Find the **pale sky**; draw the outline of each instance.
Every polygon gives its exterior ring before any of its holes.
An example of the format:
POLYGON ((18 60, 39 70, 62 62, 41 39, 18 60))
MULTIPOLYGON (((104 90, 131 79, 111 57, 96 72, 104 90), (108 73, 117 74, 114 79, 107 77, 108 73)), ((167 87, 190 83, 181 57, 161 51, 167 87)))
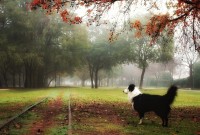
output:
MULTIPOLYGON (((127 5, 127 1, 131 1, 132 0, 127 0, 126 2, 122 1, 118 1, 113 4, 112 4, 111 8, 108 13, 107 11, 106 14, 101 18, 104 19, 108 19, 109 17, 109 21, 111 19, 115 19, 119 17, 121 17, 121 20, 124 16, 125 15, 120 16, 119 13, 123 13, 126 8, 129 5, 127 5)), ((132 3, 130 9, 131 11, 129 13, 131 17, 132 17, 149 13, 148 9, 150 9, 151 5, 145 5, 147 6, 141 5, 142 4, 138 2, 136 3, 132 3)), ((167 1, 170 1, 168 0, 152 0, 156 2, 158 9, 151 10, 152 13, 157 14, 161 13, 162 14, 168 13, 172 14, 173 13, 173 9, 167 9, 166 4, 167 1)), ((88 7, 90 8, 85 8, 85 6, 79 6, 79 8, 75 11, 80 17, 85 16, 87 10, 93 8, 93 6, 88 7)))

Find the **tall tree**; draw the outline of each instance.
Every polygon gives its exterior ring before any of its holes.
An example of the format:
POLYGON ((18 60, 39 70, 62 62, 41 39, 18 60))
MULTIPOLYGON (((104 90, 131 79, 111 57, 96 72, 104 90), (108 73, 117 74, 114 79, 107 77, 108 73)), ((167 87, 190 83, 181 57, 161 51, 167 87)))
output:
POLYGON ((84 87, 85 86, 85 82, 88 78, 89 79, 90 76, 89 75, 88 69, 87 65, 84 65, 82 66, 76 70, 75 75, 79 77, 81 81, 81 86, 84 87))
POLYGON ((190 47, 189 48, 186 44, 185 47, 179 47, 182 45, 178 44, 176 50, 177 48, 177 51, 175 55, 176 55, 176 59, 181 60, 179 64, 183 65, 181 66, 186 66, 189 70, 189 79, 188 84, 189 82, 188 86, 192 88, 193 88, 193 84, 194 82, 193 78, 194 78, 193 72, 194 68, 194 64, 200 59, 199 55, 197 51, 194 51, 194 48, 190 47))
POLYGON ((110 43, 106 42, 106 35, 109 33, 104 30, 100 29, 95 29, 95 35, 93 34, 90 39, 92 39, 91 44, 91 46, 87 53, 86 57, 88 64, 90 74, 91 82, 91 87, 94 88, 98 88, 98 82, 99 78, 98 77, 99 71, 103 69, 106 70, 110 70, 112 67, 122 63, 126 61, 128 61, 128 57, 127 53, 130 49, 129 50, 130 46, 128 43, 129 43, 126 39, 122 38, 120 38, 119 42, 114 42, 110 43))
POLYGON ((154 46, 152 47, 148 45, 150 41, 149 40, 148 38, 142 38, 144 39, 139 39, 132 43, 132 47, 133 51, 131 55, 132 55, 133 61, 133 62, 137 64, 140 69, 142 69, 142 71, 140 81, 139 88, 142 88, 143 84, 143 81, 146 69, 149 65, 149 63, 157 61, 159 58, 158 46, 154 46))
MULTIPOLYGON (((172 36, 168 36, 166 32, 162 34, 155 43, 155 45, 151 46, 152 42, 152 39, 147 36, 142 37, 144 38, 137 38, 134 40, 133 39, 131 45, 132 47, 133 45, 132 50, 133 53, 128 54, 130 55, 130 61, 135 62, 142 71, 140 79, 140 83, 139 86, 141 89, 143 85, 143 81, 146 69, 149 65, 151 63, 160 62, 166 64, 171 60, 173 59, 174 45, 173 39, 172 36)), ((135 30, 136 36, 137 37, 138 37, 137 34, 139 34, 139 37, 140 37, 141 32, 140 34, 136 31, 135 30)), ((145 19, 142 20, 145 21, 145 19)), ((139 27, 141 26, 136 26, 139 27)), ((139 21, 138 23, 140 23, 139 21)), ((144 32, 143 30, 142 32, 144 32)))
POLYGON ((194 64, 194 70, 193 68, 194 76, 194 81, 193 79, 194 83, 194 87, 196 88, 200 88, 200 82, 199 84, 200 76, 200 62, 198 62, 194 64))
POLYGON ((91 83, 92 83, 91 87, 98 88, 98 76, 99 78, 98 74, 100 70, 106 68, 110 68, 116 64, 114 60, 113 60, 114 58, 110 56, 110 53, 109 46, 102 41, 98 43, 96 43, 93 45, 92 46, 89 52, 88 51, 87 59, 89 67, 90 75, 91 79, 91 83), (93 83, 94 81, 94 85, 93 83))

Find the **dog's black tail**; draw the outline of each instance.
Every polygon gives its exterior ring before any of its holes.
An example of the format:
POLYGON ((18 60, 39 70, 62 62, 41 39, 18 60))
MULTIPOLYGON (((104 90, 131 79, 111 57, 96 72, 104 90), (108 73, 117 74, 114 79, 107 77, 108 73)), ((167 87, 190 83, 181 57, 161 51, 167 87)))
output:
POLYGON ((170 87, 169 88, 167 92, 164 96, 166 97, 167 102, 169 105, 172 104, 175 98, 175 97, 177 94, 178 87, 174 85, 173 85, 170 87))

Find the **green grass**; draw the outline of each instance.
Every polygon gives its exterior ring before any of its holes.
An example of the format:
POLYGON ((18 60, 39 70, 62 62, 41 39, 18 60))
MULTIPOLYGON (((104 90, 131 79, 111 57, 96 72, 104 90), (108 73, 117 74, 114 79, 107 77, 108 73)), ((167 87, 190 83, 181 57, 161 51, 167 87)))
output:
MULTIPOLYGON (((45 97, 55 98, 57 95, 59 91, 64 91, 64 100, 68 100, 69 96, 72 98, 76 98, 79 97, 81 101, 88 102, 94 101, 111 102, 127 102, 127 95, 122 92, 123 88, 104 88, 94 89, 86 88, 82 88, 76 87, 78 88, 59 88, 39 89, 27 89, 17 90, 19 89, 14 90, 0 91, 0 106, 7 106, 11 104, 20 103, 25 103, 23 102, 31 103, 45 97)), ((182 90, 178 90, 178 95, 175 102, 174 101, 174 106, 178 107, 183 106, 193 106, 200 107, 200 90, 198 91, 187 90, 189 91, 182 90)), ((144 93, 155 94, 162 95, 166 93, 166 89, 161 88, 163 89, 155 89, 157 90, 147 89, 141 91, 144 93)))
MULTIPOLYGON (((135 124, 121 125, 112 123, 112 121, 108 121, 107 118, 101 118, 93 116, 89 118, 84 118, 87 125, 77 122, 73 122, 73 129, 76 129, 80 131, 80 134, 91 132, 100 131, 97 133, 105 133, 108 131, 116 131, 123 134, 150 135, 148 134, 154 135, 167 135, 172 134, 189 135, 195 134, 200 131, 200 124, 199 120, 196 122, 189 118, 182 119, 178 117, 174 120, 170 120, 170 125, 174 125, 167 128, 162 128, 159 123, 160 123, 160 118, 154 119, 149 116, 144 125, 137 126, 138 118, 132 115, 129 111, 131 110, 131 106, 128 100, 127 95, 122 92, 124 88, 104 88, 94 89, 78 87, 76 88, 60 88, 38 89, 18 89, 6 90, 0 91, 0 125, 4 122, 9 118, 17 114, 26 107, 41 99, 45 97, 49 97, 49 99, 55 99, 62 91, 63 95, 63 99, 62 99, 65 104, 67 110, 68 101, 70 97, 72 106, 80 104, 84 106, 91 104, 101 103, 112 107, 113 104, 116 105, 114 109, 121 116, 123 116, 126 122, 134 123, 135 124), (130 113, 127 117, 124 112, 130 113)), ((174 108, 183 108, 184 111, 186 107, 187 108, 195 110, 194 108, 200 108, 200 91, 194 91, 190 90, 186 91, 180 89, 173 105, 174 108)), ((67 133, 67 126, 65 125, 56 124, 47 131, 48 135, 61 135, 67 133)), ((39 118, 34 112, 30 112, 19 119, 19 123, 28 123, 35 120, 39 118)), ((163 89, 143 89, 142 92, 152 94, 162 95, 166 93, 167 89, 161 88, 163 89)), ((14 128, 10 131, 9 131, 11 135, 18 134, 24 134, 28 132, 27 130, 30 125, 26 125, 19 129, 14 128)), ((59 121, 66 117, 66 114, 61 114, 55 118, 59 121)), ((43 104, 42 107, 46 107, 43 104)))
POLYGON ((12 122, 10 126, 9 127, 9 131, 8 129, 7 134, 12 135, 18 135, 27 134, 29 133, 29 129, 31 125, 27 124, 23 124, 25 123, 29 123, 32 122, 33 118, 34 120, 38 120, 40 119, 36 113, 30 111, 21 116, 16 120, 15 121, 13 124, 12 122))
POLYGON ((60 121, 56 123, 55 123, 53 127, 49 129, 48 130, 46 133, 46 134, 51 135, 66 135, 66 134, 68 131, 68 127, 65 125, 67 124, 62 121, 65 119, 66 114, 61 114, 57 116, 57 118, 56 116, 54 120, 56 121, 60 121))

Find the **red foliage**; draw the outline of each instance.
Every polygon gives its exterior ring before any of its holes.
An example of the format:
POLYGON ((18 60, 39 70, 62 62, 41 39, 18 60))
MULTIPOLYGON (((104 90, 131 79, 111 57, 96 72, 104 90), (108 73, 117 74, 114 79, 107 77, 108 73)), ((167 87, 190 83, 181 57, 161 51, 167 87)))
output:
POLYGON ((160 35, 160 34, 164 29, 169 21, 168 18, 168 16, 166 15, 157 15, 159 16, 155 15, 157 16, 153 16, 147 24, 146 29, 146 34, 151 35, 149 36, 153 36, 160 35))
POLYGON ((132 23, 132 28, 134 28, 138 30, 140 30, 142 27, 141 22, 138 20, 136 20, 136 21, 132 23))
POLYGON ((41 3, 41 0, 33 0, 32 4, 33 6, 37 5, 41 3))
POLYGON ((64 22, 68 23, 68 17, 67 17, 69 14, 67 10, 65 10, 60 13, 60 14, 64 22))
POLYGON ((43 9, 47 9, 48 7, 48 5, 47 4, 43 4, 42 7, 43 9))
MULTIPOLYGON (((152 17, 146 25, 147 26, 142 26, 141 22, 138 20, 134 21, 131 25, 131 29, 132 28, 136 30, 135 35, 135 37, 141 37, 142 35, 142 30, 145 30, 145 34, 150 35, 148 36, 152 37, 152 41, 154 41, 162 32, 166 27, 169 22, 168 17, 167 15, 156 15, 152 17)), ((172 26, 171 24, 170 26, 172 26)))
POLYGON ((81 23, 82 21, 82 19, 81 18, 77 16, 77 17, 74 18, 74 20, 76 23, 77 24, 81 23))
MULTIPOLYGON (((152 37, 152 41, 156 40, 158 36, 162 33, 165 28, 170 31, 167 33, 172 33, 175 27, 181 22, 184 26, 185 27, 191 27, 192 20, 194 18, 199 21, 200 21, 200 0, 177 0, 177 3, 172 0, 170 2, 169 0, 169 5, 175 9, 174 14, 171 14, 171 16, 167 15, 156 15, 151 18, 147 23, 146 26, 142 26, 141 21, 137 20, 130 25, 131 29, 135 29, 136 31, 135 37, 141 37, 142 33, 144 33, 152 37), (189 18, 190 22, 185 21, 189 18)), ((74 16, 70 14, 69 9, 62 11, 61 10, 62 6, 63 7, 70 2, 69 1, 61 0, 33 0, 30 4, 31 9, 36 9, 40 7, 45 10, 50 14, 51 12, 55 10, 60 13, 62 20, 67 23, 73 24, 77 24, 82 23, 82 18, 77 16, 75 18, 74 16)), ((99 8, 95 10, 91 9, 88 9, 86 13, 90 18, 88 18, 94 22, 100 21, 97 18, 91 18, 98 14, 102 15, 103 12, 105 12, 109 11, 111 4, 118 0, 79 0, 77 4, 81 6, 84 6, 89 7, 93 4, 97 7, 99 8), (92 11, 94 14, 91 15, 92 11)), ((152 4, 152 8, 159 10, 155 1, 152 4)), ((193 40, 199 40, 199 31, 198 34, 194 36, 193 40)), ((200 45, 195 44, 195 48, 199 50, 200 45)), ((113 35, 116 35, 116 33, 112 33, 114 34, 111 34, 111 39, 113 35)), ((195 29, 195 31, 198 31, 198 29, 195 29)), ((192 35, 190 33, 188 36, 192 35)), ((88 25, 90 25, 91 21, 88 25)))

